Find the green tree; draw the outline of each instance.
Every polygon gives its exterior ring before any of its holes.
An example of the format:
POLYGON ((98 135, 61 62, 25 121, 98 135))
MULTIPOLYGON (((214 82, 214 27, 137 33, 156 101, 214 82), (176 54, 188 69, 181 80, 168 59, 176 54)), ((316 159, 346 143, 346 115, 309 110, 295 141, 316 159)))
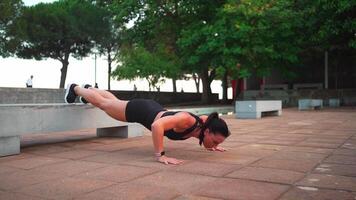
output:
POLYGON ((175 59, 169 57, 163 46, 158 46, 154 53, 149 51, 143 47, 131 47, 126 49, 122 48, 119 55, 119 59, 122 64, 118 66, 117 70, 113 71, 113 76, 119 79, 124 79, 133 80, 136 78, 145 78, 149 83, 149 87, 150 89, 154 87, 158 90, 161 83, 165 82, 164 78, 169 76, 169 74, 179 73, 173 70, 177 69, 174 62, 171 61, 175 59))
POLYGON ((105 17, 109 24, 108 25, 106 29, 102 29, 102 36, 104 37, 99 38, 96 42, 96 47, 100 55, 105 55, 107 59, 108 67, 108 90, 110 90, 111 86, 111 84, 112 64, 118 55, 119 51, 119 48, 121 44, 121 40, 120 35, 123 24, 122 22, 120 23, 115 22, 115 19, 117 15, 115 13, 115 8, 114 8, 111 0, 103 0, 99 1, 93 1, 92 3, 98 6, 106 11, 106 17, 105 17))
POLYGON ((215 61, 217 60, 215 48, 217 44, 215 39, 212 41, 211 39, 220 36, 214 24, 218 18, 217 12, 223 5, 224 1, 188 1, 183 3, 181 9, 182 14, 181 20, 183 24, 177 43, 179 47, 179 57, 181 58, 183 67, 184 70, 192 73, 198 73, 202 81, 203 89, 202 102, 209 102, 211 91, 210 85, 216 76, 216 69, 219 67, 215 61))
POLYGON ((294 5, 294 10, 299 13, 303 21, 304 29, 304 34, 303 34, 306 48, 311 48, 323 50, 332 49, 345 49, 356 48, 356 39, 355 35, 356 29, 356 1, 340 0, 321 0, 319 1, 296 1, 294 5))
POLYGON ((164 78, 172 78, 173 82, 173 90, 176 91, 176 82, 175 80, 182 77, 182 73, 180 71, 180 61, 177 56, 176 38, 177 38, 179 27, 179 22, 177 8, 177 1, 171 2, 161 2, 150 0, 145 1, 118 1, 113 7, 117 7, 117 12, 118 24, 125 23, 131 20, 131 23, 134 22, 133 26, 127 29, 123 28, 121 33, 122 41, 127 45, 123 45, 125 53, 119 57, 122 64, 115 70, 121 71, 114 74, 121 74, 116 78, 122 78, 127 66, 133 66, 132 63, 138 63, 129 61, 130 58, 137 58, 137 54, 142 54, 144 48, 145 54, 146 55, 150 54, 150 57, 156 56, 160 61, 161 67, 151 67, 152 64, 150 59, 144 59, 148 63, 141 62, 141 68, 147 67, 150 70, 136 70, 135 67, 136 74, 127 74, 127 76, 137 75, 135 77, 143 77, 143 72, 148 78, 147 71, 151 72, 150 79, 160 80, 164 78), (129 53, 136 54, 130 56, 129 53), (172 69, 167 69, 168 65, 172 69))
POLYGON ((70 56, 77 58, 82 58, 86 56, 90 53, 95 41, 102 37, 102 31, 108 27, 108 23, 105 19, 105 11, 95 6, 88 2, 79 0, 62 0, 49 4, 41 3, 30 7, 26 7, 20 17, 12 27, 9 33, 17 40, 21 42, 12 53, 21 58, 41 60, 42 59, 50 58, 58 60, 62 63, 61 74, 60 88, 64 88, 70 56))
POLYGON ((22 1, 20 0, 2 0, 0 3, 0 52, 0 56, 5 57, 9 56, 9 49, 13 48, 12 47, 9 43, 10 38, 11 40, 11 36, 7 34, 8 32, 9 27, 13 24, 16 19, 21 13, 23 6, 22 1))

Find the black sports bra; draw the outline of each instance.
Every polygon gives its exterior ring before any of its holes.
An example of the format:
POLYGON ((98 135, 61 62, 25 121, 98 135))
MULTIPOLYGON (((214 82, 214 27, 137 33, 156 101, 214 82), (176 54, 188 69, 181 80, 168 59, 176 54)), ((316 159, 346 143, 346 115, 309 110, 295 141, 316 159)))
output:
MULTIPOLYGON (((172 140, 185 140, 189 138, 185 138, 185 136, 192 132, 197 127, 202 125, 202 120, 197 116, 191 113, 188 113, 196 119, 196 121, 194 125, 187 129, 182 132, 175 132, 173 129, 167 130, 164 132, 164 136, 165 136, 172 140)), ((161 118, 166 116, 170 116, 175 114, 179 112, 167 111, 161 117, 161 118)))

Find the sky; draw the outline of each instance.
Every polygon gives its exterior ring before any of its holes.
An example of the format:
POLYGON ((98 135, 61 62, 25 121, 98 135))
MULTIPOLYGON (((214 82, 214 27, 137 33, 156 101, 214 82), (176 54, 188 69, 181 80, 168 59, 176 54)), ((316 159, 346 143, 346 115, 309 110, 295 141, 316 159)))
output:
MULTIPOLYGON (((62 65, 60 61, 52 59, 48 59, 39 61, 27 59, 11 58, 0 58, 0 87, 25 87, 27 79, 32 75, 34 76, 33 81, 33 88, 59 88, 61 72, 60 71, 62 65)), ((100 89, 108 89, 107 62, 104 57, 97 57, 96 62, 95 61, 95 56, 92 55, 81 60, 70 58, 69 63, 66 80, 66 84, 74 82, 80 85, 87 83, 94 85, 96 79, 100 89)), ((120 80, 122 81, 111 80, 111 90, 133 90, 134 84, 135 84, 138 90, 149 91, 148 82, 142 78, 134 81, 120 80)), ((177 83, 177 90, 179 91, 184 90, 184 92, 196 92, 196 88, 193 80, 185 81, 180 79, 177 83)), ((214 93, 219 93, 221 99, 221 81, 214 81, 211 85, 212 91, 214 93)), ((27 7, 42 2, 50 3, 55 0, 22 0, 27 7)), ((160 86, 161 91, 173 91, 172 81, 167 79, 166 82, 160 86)), ((228 94, 229 98, 231 98, 231 89, 229 89, 228 94)))

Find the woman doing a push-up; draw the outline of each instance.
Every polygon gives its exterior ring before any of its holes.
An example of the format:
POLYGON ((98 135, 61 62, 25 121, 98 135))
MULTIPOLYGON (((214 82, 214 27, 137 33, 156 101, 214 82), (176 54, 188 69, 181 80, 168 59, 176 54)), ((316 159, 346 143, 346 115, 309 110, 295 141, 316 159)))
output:
POLYGON ((136 122, 141 124, 151 131, 154 147, 156 160, 166 164, 181 164, 183 161, 170 157, 166 157, 163 146, 163 137, 165 136, 172 140, 183 140, 194 137, 199 139, 199 144, 212 151, 226 151, 223 148, 218 146, 221 143, 230 135, 227 125, 223 119, 219 118, 218 113, 213 113, 208 116, 197 116, 188 112, 176 112, 168 111, 155 101, 146 99, 134 99, 129 101, 121 100, 116 97, 110 92, 91 87, 91 85, 87 84, 81 88, 76 84, 69 84, 66 90, 65 99, 65 103, 74 103, 78 95, 82 103, 90 103, 95 106, 106 112, 108 115, 117 120, 127 122, 136 122))

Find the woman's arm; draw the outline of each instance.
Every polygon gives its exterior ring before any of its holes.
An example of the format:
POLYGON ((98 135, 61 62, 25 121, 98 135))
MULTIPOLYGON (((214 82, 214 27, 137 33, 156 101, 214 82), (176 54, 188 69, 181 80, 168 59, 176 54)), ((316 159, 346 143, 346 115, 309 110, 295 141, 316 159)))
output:
MULTIPOLYGON (((194 117, 192 121, 192 117, 188 114, 183 113, 179 113, 173 116, 167 116, 159 119, 154 122, 151 126, 153 143, 156 155, 164 151, 163 144, 164 131, 167 130, 175 128, 182 129, 191 126, 194 122, 194 117)), ((179 164, 184 161, 176 160, 178 159, 168 157, 164 155, 165 156, 161 156, 157 157, 157 160, 166 164, 179 164)))

